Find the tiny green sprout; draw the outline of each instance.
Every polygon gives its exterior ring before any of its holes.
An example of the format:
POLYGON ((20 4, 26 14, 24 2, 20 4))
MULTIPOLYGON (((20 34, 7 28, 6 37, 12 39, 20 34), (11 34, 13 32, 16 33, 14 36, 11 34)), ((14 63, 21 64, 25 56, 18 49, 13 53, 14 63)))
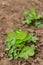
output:
POLYGON ((27 34, 27 32, 23 30, 23 31, 18 29, 14 29, 14 31, 10 33, 6 36, 6 46, 5 51, 9 52, 8 53, 8 57, 10 61, 11 60, 14 58, 15 59, 22 58, 27 60, 30 56, 34 56, 35 52, 35 45, 31 44, 33 45, 28 46, 25 44, 29 43, 33 42, 31 43, 36 43, 38 39, 37 37, 32 34, 27 34))

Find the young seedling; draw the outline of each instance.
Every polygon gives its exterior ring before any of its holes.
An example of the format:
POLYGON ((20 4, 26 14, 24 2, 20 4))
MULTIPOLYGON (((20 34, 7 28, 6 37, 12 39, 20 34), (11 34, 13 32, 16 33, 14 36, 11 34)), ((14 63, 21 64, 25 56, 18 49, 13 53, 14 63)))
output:
POLYGON ((37 14, 36 15, 36 10, 33 8, 29 9, 31 10, 26 10, 24 13, 26 17, 27 18, 23 20, 23 24, 28 24, 28 25, 32 23, 34 24, 38 19, 43 18, 43 13, 37 14))
POLYGON ((21 58, 28 59, 29 57, 34 55, 35 53, 35 45, 31 44, 33 45, 28 46, 26 45, 27 41, 28 43, 32 42, 33 43, 37 43, 35 42, 39 39, 37 37, 31 34, 27 34, 27 33, 28 32, 24 31, 18 29, 14 29, 14 31, 8 34, 6 38, 6 46, 5 51, 9 52, 8 53, 8 57, 10 61, 11 60, 14 58, 15 59, 21 58))

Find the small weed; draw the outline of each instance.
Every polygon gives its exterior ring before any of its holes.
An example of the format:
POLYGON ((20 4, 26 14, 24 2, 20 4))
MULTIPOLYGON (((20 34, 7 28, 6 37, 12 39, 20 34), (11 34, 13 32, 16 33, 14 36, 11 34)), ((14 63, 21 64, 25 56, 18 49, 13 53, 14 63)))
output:
POLYGON ((6 38, 6 46, 5 51, 9 52, 8 53, 8 57, 10 61, 11 60, 14 58, 15 59, 21 58, 28 59, 29 57, 34 55, 35 53, 35 45, 27 46, 26 45, 27 42, 31 42, 34 43, 39 39, 37 37, 32 34, 27 34, 27 32, 26 31, 22 31, 18 29, 14 29, 14 31, 8 34, 6 38))
MULTIPOLYGON (((33 8, 29 9, 31 10, 26 10, 24 13, 25 17, 26 15, 26 19, 24 19, 22 23, 24 24, 28 24, 28 25, 32 23, 34 24, 35 22, 41 18, 43 18, 43 13, 37 14, 36 15, 36 10, 33 8)), ((41 27, 42 26, 40 22, 40 26, 38 27, 41 27)))

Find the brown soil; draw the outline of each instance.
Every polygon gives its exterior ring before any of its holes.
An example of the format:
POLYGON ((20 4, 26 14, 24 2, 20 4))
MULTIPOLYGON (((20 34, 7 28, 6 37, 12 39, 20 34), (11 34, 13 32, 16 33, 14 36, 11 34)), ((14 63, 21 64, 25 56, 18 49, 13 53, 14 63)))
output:
MULTIPOLYGON (((42 27, 37 29, 37 28, 32 27, 34 26, 29 27, 26 25, 23 26, 22 21, 24 17, 23 13, 25 10, 33 7, 37 9, 36 10, 38 13, 43 11, 43 0, 0 0, 0 65, 43 65, 43 28, 42 27), (38 42, 35 44, 37 48, 36 51, 36 53, 34 57, 30 58, 26 61, 22 59, 9 61, 7 55, 4 50, 5 48, 5 38, 7 33, 13 31, 14 28, 24 29, 31 33, 33 33, 37 36, 39 37, 39 42, 38 42)), ((42 19, 42 21, 43 21, 43 20, 42 19)))

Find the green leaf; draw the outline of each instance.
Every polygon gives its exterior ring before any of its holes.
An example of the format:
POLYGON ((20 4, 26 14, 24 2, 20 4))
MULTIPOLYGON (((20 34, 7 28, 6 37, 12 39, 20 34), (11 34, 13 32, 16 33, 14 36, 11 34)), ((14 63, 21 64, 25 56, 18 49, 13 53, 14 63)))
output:
POLYGON ((42 18, 42 14, 38 14, 37 16, 37 20, 38 19, 42 18))
POLYGON ((35 8, 31 8, 30 10, 32 14, 36 14, 36 12, 35 8))
POLYGON ((19 57, 17 53, 17 50, 18 49, 14 50, 14 59, 18 59, 18 57, 19 57))
POLYGON ((24 41, 20 39, 17 39, 16 41, 16 45, 22 43, 24 41))
POLYGON ((31 41, 35 43, 37 40, 38 42, 38 38, 36 36, 32 36, 32 37, 31 41))
POLYGON ((28 41, 31 42, 31 40, 32 34, 28 34, 24 40, 24 41, 28 41))
POLYGON ((38 38, 32 34, 28 34, 28 35, 25 39, 24 41, 28 40, 26 41, 30 42, 34 42, 34 44, 37 40, 38 42, 38 38))
POLYGON ((14 38, 11 42, 12 47, 16 42, 16 39, 14 38))
POLYGON ((35 45, 31 45, 31 47, 34 51, 35 49, 35 45))
POLYGON ((22 40, 27 36, 27 32, 25 31, 20 31, 22 32, 15 33, 16 37, 16 39, 22 40))
POLYGON ((9 41, 7 44, 6 42, 6 46, 5 51, 8 51, 11 47, 11 45, 9 41))
POLYGON ((16 48, 12 47, 9 52, 9 54, 12 54, 14 49, 16 48))
POLYGON ((43 24, 42 23, 37 21, 36 23, 35 21, 35 27, 37 27, 38 28, 43 26, 43 24))
POLYGON ((8 55, 9 60, 12 60, 13 58, 12 53, 9 52, 8 55))
POLYGON ((27 19, 23 21, 23 24, 30 24, 31 22, 31 20, 27 19))
POLYGON ((22 30, 20 30, 16 28, 15 30, 14 28, 14 32, 17 33, 18 33, 22 30))
POLYGON ((27 46, 25 47, 24 47, 20 54, 19 53, 20 58, 28 59, 30 57, 28 56, 33 56, 35 53, 33 48, 32 50, 32 47, 27 46))
POLYGON ((9 33, 6 38, 7 43, 8 42, 14 39, 15 35, 13 31, 12 33, 9 33))

